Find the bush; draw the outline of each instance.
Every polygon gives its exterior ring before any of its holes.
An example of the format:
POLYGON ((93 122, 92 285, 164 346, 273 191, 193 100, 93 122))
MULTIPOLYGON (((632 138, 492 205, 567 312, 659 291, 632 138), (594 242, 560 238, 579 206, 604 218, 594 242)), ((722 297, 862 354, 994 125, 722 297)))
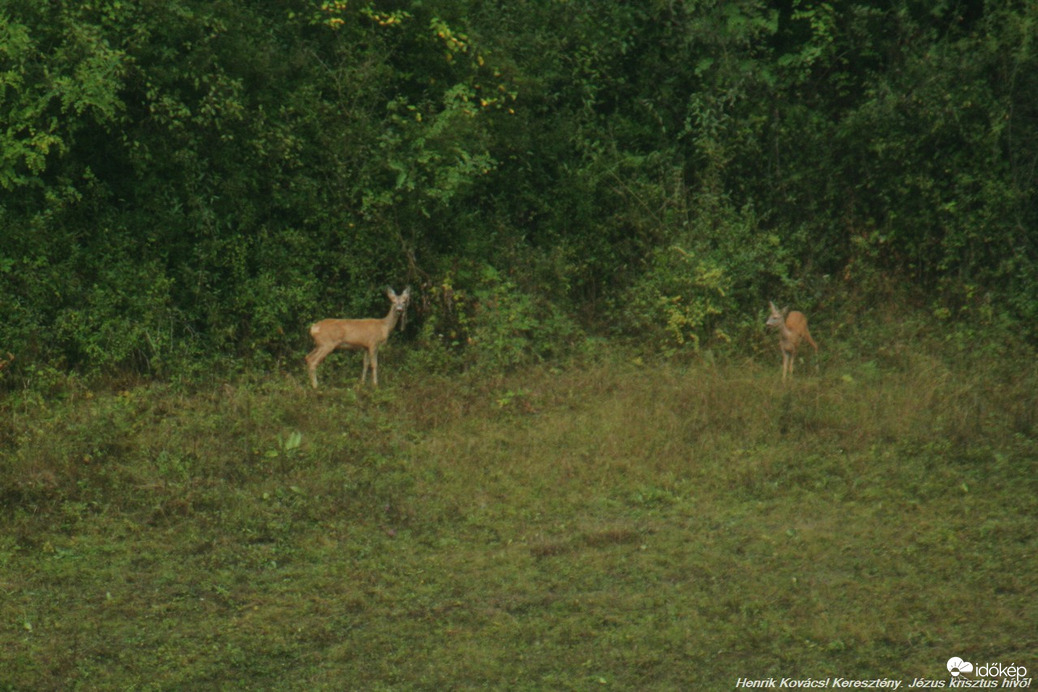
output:
POLYGON ((706 342, 723 343, 731 340, 731 334, 755 324, 759 310, 766 298, 780 289, 785 294, 797 287, 791 278, 793 262, 801 241, 799 232, 787 232, 785 243, 776 232, 762 229, 752 208, 733 209, 727 200, 710 195, 702 195, 693 201, 688 228, 669 233, 672 243, 658 246, 649 256, 639 277, 620 297, 614 312, 619 318, 617 331, 658 346, 670 357, 683 350, 698 350, 706 342))
POLYGON ((626 294, 620 314, 622 329, 642 340, 659 346, 666 355, 673 355, 687 346, 697 350, 703 340, 712 336, 724 338, 723 332, 716 328, 719 316, 724 314, 730 303, 731 278, 723 267, 709 258, 700 257, 675 245, 654 251, 641 278, 626 294))
POLYGON ((559 356, 568 348, 580 331, 569 316, 541 295, 525 289, 490 265, 482 264, 455 272, 449 272, 435 284, 426 289, 429 313, 423 325, 419 339, 424 356, 419 356, 420 365, 427 369, 468 368, 484 371, 509 370, 517 366, 559 356))

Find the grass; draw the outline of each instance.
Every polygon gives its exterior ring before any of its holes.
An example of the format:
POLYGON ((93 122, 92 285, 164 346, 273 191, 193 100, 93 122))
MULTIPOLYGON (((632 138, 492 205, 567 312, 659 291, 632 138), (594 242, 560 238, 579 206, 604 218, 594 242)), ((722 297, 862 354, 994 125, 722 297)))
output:
POLYGON ((16 391, 0 401, 0 689, 732 689, 738 678, 837 676, 948 679, 944 664, 951 656, 1038 668, 1036 545, 1038 429, 1035 359, 973 360, 969 367, 920 344, 862 361, 836 347, 785 387, 778 380, 778 360, 672 364, 609 359, 568 368, 534 367, 511 375, 454 378, 408 373, 387 360, 382 390, 352 390, 353 364, 328 364, 322 391, 310 392, 300 374, 259 376, 192 391, 153 382, 111 393, 73 388, 51 397, 16 391))

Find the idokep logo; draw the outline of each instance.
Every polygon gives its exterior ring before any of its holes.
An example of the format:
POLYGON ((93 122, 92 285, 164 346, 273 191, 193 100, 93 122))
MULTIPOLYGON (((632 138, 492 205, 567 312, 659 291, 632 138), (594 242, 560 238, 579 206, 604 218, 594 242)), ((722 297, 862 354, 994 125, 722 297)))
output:
POLYGON ((1032 680, 1028 676, 1028 667, 1012 663, 1008 665, 998 662, 983 663, 975 665, 956 656, 949 659, 946 666, 952 677, 952 686, 957 686, 958 682, 979 683, 986 683, 981 686, 992 687, 996 686, 997 680, 1001 679, 1003 687, 1030 687, 1032 680), (965 678, 962 674, 969 674, 969 679, 965 678))

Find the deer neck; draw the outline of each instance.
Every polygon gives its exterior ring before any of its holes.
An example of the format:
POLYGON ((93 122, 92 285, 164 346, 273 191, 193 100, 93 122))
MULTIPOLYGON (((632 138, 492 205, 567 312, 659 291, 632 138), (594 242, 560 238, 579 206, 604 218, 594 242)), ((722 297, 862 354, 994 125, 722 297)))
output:
POLYGON ((387 337, 393 331, 396 326, 400 316, 400 314, 397 310, 396 305, 392 305, 389 312, 383 321, 385 328, 385 333, 387 337))

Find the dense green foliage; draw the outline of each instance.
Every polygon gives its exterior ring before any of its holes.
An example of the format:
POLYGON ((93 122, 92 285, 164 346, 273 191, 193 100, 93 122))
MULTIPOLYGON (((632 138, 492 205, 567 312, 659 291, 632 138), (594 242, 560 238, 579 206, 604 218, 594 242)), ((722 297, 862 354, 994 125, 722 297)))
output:
POLYGON ((619 3, 579 0, 536 2, 232 2, 228 0, 99 0, 88 2, 4 0, 0 7, 0 349, 16 353, 22 375, 60 369, 168 374, 232 355, 228 362, 298 358, 306 348, 304 326, 316 317, 382 314, 380 285, 415 285, 421 338, 431 364, 507 366, 564 347, 583 332, 636 337, 674 352, 727 341, 758 316, 767 297, 810 309, 847 297, 877 300, 885 283, 910 280, 939 317, 1034 325, 1038 315, 1037 167, 1038 161, 1038 6, 1031 2, 755 0, 619 3))

